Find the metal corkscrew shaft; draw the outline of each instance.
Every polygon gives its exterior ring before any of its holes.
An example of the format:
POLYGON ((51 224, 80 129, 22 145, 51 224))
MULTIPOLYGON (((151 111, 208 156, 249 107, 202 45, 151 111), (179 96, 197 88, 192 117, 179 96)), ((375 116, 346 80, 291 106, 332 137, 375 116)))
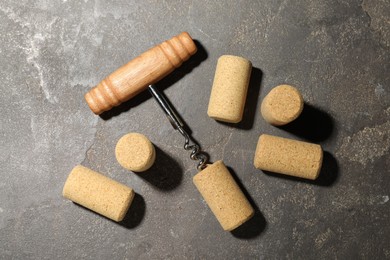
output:
POLYGON ((156 100, 165 113, 167 117, 174 129, 180 132, 180 133, 185 139, 184 150, 191 150, 190 159, 199 161, 196 169, 200 171, 204 169, 208 160, 208 156, 203 152, 200 147, 194 139, 185 131, 183 122, 182 122, 163 95, 159 90, 153 86, 155 85, 149 85, 149 90, 152 95, 156 100))

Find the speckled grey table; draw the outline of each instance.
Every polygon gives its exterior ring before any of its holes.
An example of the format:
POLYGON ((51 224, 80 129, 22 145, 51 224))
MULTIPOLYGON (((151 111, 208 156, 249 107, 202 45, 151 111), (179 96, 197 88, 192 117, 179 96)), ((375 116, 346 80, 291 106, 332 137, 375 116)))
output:
POLYGON ((0 112, 0 259, 228 259, 232 258, 283 259, 390 259, 389 195, 390 183, 390 89, 389 85, 390 7, 388 0, 359 1, 355 0, 243 1, 86 1, 2 0, 0 4, 0 70, 1 88, 0 112), (95 116, 86 105, 83 95, 109 73, 152 46, 182 31, 187 31, 197 40, 199 52, 181 68, 164 80, 159 85, 213 161, 223 159, 245 190, 256 210, 256 215, 252 220, 232 233, 223 231, 192 183, 192 176, 196 173, 195 164, 183 148, 183 139, 170 125, 147 91, 102 117, 95 116), (119 225, 62 198, 62 187, 70 170, 77 164, 82 164, 134 188, 138 194, 124 223, 119 225), (324 167, 318 180, 311 182, 262 172, 253 168, 253 158, 257 140, 261 132, 319 143, 325 151, 324 167), (217 58, 225 53, 249 58, 254 66, 244 120, 239 125, 221 124, 207 117, 206 111, 217 58), (303 115, 291 125, 279 128, 268 125, 259 114, 260 102, 271 88, 282 83, 292 84, 300 89, 307 103, 303 115), (115 142, 124 134, 132 131, 146 134, 158 148, 156 165, 148 172, 139 175, 123 170, 114 158, 115 142))

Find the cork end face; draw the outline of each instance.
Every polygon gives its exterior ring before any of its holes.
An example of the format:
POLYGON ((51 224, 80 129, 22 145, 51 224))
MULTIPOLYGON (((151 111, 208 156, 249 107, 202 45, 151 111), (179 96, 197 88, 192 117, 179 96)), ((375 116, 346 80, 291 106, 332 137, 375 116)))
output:
POLYGON ((121 166, 131 171, 136 172, 143 172, 149 169, 154 163, 156 156, 155 149, 153 145, 146 136, 138 133, 130 133, 121 137, 117 143, 115 150, 116 159, 121 166))
POLYGON ((241 122, 242 118, 243 117, 225 117, 222 115, 218 115, 211 113, 213 112, 208 112, 208 116, 213 119, 219 121, 229 123, 237 123, 241 122))
POLYGON ((222 164, 224 167, 224 165, 222 161, 223 160, 219 160, 213 163, 207 164, 207 167, 203 169, 203 170, 199 172, 195 175, 194 174, 193 180, 193 182, 196 186, 198 182, 201 181, 202 177, 205 176, 211 172, 215 171, 215 168, 219 168, 222 164))
POLYGON ((310 179, 312 180, 316 180, 319 176, 321 172, 323 161, 323 151, 321 146, 319 144, 318 146, 318 158, 318 163, 315 165, 313 165, 314 173, 312 174, 310 179))
POLYGON ((74 167, 69 174, 65 182, 62 193, 62 196, 67 199, 71 199, 72 187, 73 186, 75 181, 77 178, 77 176, 76 175, 83 171, 86 168, 80 165, 78 165, 74 167))
POLYGON ((260 136, 258 140, 255 152, 254 159, 254 163, 253 163, 255 168, 258 169, 262 168, 261 167, 261 160, 260 162, 261 154, 261 141, 262 143, 261 139, 264 135, 265 134, 261 135, 260 136))
POLYGON ((121 212, 119 212, 118 216, 113 219, 114 221, 119 222, 123 220, 127 213, 134 199, 135 195, 135 193, 133 189, 129 189, 129 191, 128 195, 125 200, 124 205, 126 205, 127 206, 123 207, 121 212))
POLYGON ((279 126, 287 124, 295 120, 301 113, 303 109, 304 103, 303 98, 299 91, 296 88, 289 85, 279 85, 271 90, 264 99, 261 105, 261 113, 264 119, 269 123, 276 126, 279 126))
POLYGON ((240 221, 238 222, 234 225, 230 227, 227 227, 223 230, 231 232, 249 220, 253 217, 255 213, 253 208, 248 212, 249 214, 240 221))
POLYGON ((249 66, 250 68, 252 67, 252 63, 249 60, 239 56, 229 55, 223 55, 219 57, 218 62, 225 62, 237 64, 237 66, 249 66))

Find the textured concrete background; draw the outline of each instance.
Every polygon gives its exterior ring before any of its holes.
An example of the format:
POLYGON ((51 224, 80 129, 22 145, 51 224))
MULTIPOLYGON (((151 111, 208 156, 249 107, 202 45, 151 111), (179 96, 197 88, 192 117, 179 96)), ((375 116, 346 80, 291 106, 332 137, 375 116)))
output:
POLYGON ((218 259, 243 258, 288 259, 390 259, 389 195, 390 181, 390 90, 389 85, 390 9, 388 0, 337 0, 191 1, 93 1, 1 0, 0 5, 0 71, 1 87, 0 112, 0 259, 218 259), (152 46, 186 30, 199 42, 199 52, 179 70, 164 80, 159 85, 213 161, 223 159, 246 191, 257 211, 252 220, 232 233, 223 231, 192 183, 192 176, 196 173, 195 163, 183 149, 183 138, 171 126, 147 91, 102 117, 95 116, 86 105, 83 95, 109 73, 152 46), (82 164, 134 188, 138 194, 125 222, 119 225, 61 198, 62 187, 70 170, 77 164, 82 164), (319 143, 326 150, 324 165, 319 180, 312 182, 265 173, 253 167, 253 158, 258 136, 265 133, 319 143), (207 117, 206 111, 217 58, 224 54, 240 55, 251 60, 254 67, 244 120, 240 125, 221 124, 207 117), (291 125, 281 128, 270 126, 260 116, 259 109, 262 98, 275 86, 282 83, 292 84, 300 89, 307 104, 302 116, 291 125), (147 173, 137 175, 121 168, 114 158, 115 143, 123 135, 132 131, 146 134, 158 148, 156 165, 147 173))

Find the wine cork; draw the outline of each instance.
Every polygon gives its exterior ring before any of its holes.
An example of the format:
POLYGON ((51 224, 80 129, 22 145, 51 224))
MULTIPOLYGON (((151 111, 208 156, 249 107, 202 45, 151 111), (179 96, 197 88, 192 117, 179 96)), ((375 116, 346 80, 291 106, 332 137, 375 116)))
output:
POLYGON ((136 172, 142 172, 148 170, 152 166, 155 161, 156 154, 155 149, 153 145, 147 137, 141 134, 137 133, 130 133, 121 137, 117 143, 115 150, 116 158, 120 165, 126 169, 136 172))
POLYGON ((238 227, 251 218, 254 214, 254 210, 239 187, 222 161, 218 161, 213 164, 208 165, 206 168, 193 177, 193 182, 214 214, 224 230, 230 231, 238 227))
POLYGON ((254 159, 254 166, 259 169, 307 179, 314 180, 318 177, 321 168, 323 156, 323 152, 320 145, 299 141, 264 134, 259 137, 254 159))
POLYGON ((63 189, 63 196, 68 199, 108 218, 118 222, 122 220, 126 214, 131 204, 135 194, 132 189, 124 185, 87 168, 79 165, 72 170, 67 179, 63 189))
POLYGON ((228 55, 223 55, 218 60, 213 84, 210 97, 208 109, 208 116, 216 120, 232 123, 237 123, 242 120, 250 78, 252 67, 252 65, 250 61, 241 57, 228 55))
POLYGON ((302 95, 300 93, 296 88, 289 85, 279 85, 271 90, 263 100, 261 106, 261 113, 264 119, 269 123, 273 125, 278 126, 284 125, 291 122, 297 118, 301 113, 303 109, 304 104, 302 95))

